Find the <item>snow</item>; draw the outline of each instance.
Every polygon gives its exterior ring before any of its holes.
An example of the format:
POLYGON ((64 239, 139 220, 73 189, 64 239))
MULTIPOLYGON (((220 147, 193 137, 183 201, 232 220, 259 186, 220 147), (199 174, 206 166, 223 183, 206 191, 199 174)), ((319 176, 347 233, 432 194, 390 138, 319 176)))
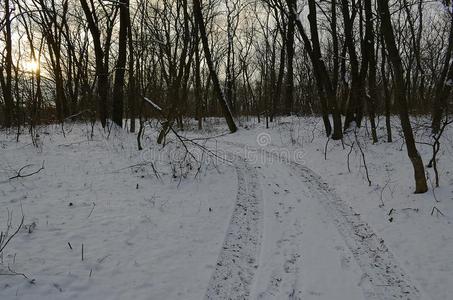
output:
POLYGON ((162 171, 163 183, 156 179, 150 167, 125 168, 142 162, 143 157, 166 157, 135 151, 135 137, 121 134, 106 140, 106 135, 97 133, 94 141, 88 141, 82 132, 85 126, 75 126, 65 139, 60 133, 58 128, 51 128, 48 135, 41 134, 43 149, 35 149, 25 136, 17 145, 13 140, 14 136, 2 135, 1 166, 1 178, 8 178, 15 174, 15 170, 28 163, 40 164, 45 160, 45 170, 31 177, 4 182, 0 186, 0 217, 1 231, 6 221, 7 209, 13 210, 16 223, 23 205, 26 225, 36 221, 36 229, 30 234, 23 229, 7 248, 1 273, 7 273, 6 265, 15 271, 27 274, 28 280, 15 276, 0 276, 0 299, 126 299, 177 299, 183 296, 189 299, 198 299, 202 297, 213 269, 234 202, 234 194, 229 193, 236 185, 234 171, 219 165, 219 170, 208 170, 195 179, 191 178, 180 181, 171 177, 171 171, 164 169, 164 164, 155 166, 162 171), (84 244, 84 261, 81 260, 81 249, 84 244))
POLYGON ((237 201, 216 266, 216 268, 211 278, 206 295, 206 299, 227 299, 233 295, 239 299, 249 298, 250 294, 250 286, 255 276, 255 272, 259 265, 259 253, 261 248, 263 217, 263 201, 257 173, 255 168, 239 156, 232 156, 236 162, 238 179, 238 188, 237 201))
MULTIPOLYGON (((329 141, 326 162, 324 156, 326 139, 323 135, 322 123, 320 119, 292 118, 281 119, 270 129, 265 129, 263 124, 242 132, 239 137, 229 135, 229 139, 258 147, 254 138, 263 131, 271 135, 272 141, 269 147, 283 147, 294 151, 303 149, 304 156, 300 159, 301 163, 318 173, 329 186, 335 188, 336 193, 357 211, 384 241, 401 265, 412 277, 420 289, 432 299, 448 299, 453 292, 453 260, 450 254, 453 248, 453 237, 451 211, 453 207, 453 178, 451 174, 453 165, 451 129, 442 142, 442 152, 439 164, 441 180, 441 187, 435 190, 436 197, 440 202, 435 201, 432 190, 425 194, 419 195, 413 194, 414 188, 412 168, 402 143, 401 134, 394 130, 394 143, 385 143, 385 129, 383 125, 378 128, 380 143, 376 144, 360 142, 364 147, 372 183, 371 188, 367 183, 359 151, 355 149, 351 155, 351 173, 348 172, 346 161, 349 147, 343 150, 341 142, 329 141), (445 216, 430 213, 434 206, 440 209, 445 216), (381 193, 385 205, 381 207, 381 193)), ((419 144, 418 147, 426 165, 431 155, 431 147, 419 144)), ((426 139, 430 133, 419 132, 418 140, 426 139)), ((431 182, 434 181, 433 169, 427 169, 431 182)), ((362 129, 358 134, 364 137, 366 129, 362 129)), ((398 128, 398 119, 393 119, 394 126, 398 128)), ((414 122, 423 123, 427 120, 414 120, 414 122)), ((385 124, 382 118, 378 124, 385 124)), ((347 143, 352 143, 346 138, 347 143)))
MULTIPOLYGON (((210 159, 190 145, 200 163, 184 160, 183 150, 175 138, 163 149, 155 144, 156 130, 148 126, 143 141, 144 151, 136 151, 136 136, 116 129, 109 134, 96 126, 93 140, 89 139, 89 126, 82 124, 67 124, 63 135, 59 126, 40 127, 39 148, 32 146, 27 130, 16 143, 14 133, 0 132, 0 230, 4 231, 8 209, 13 212, 13 229, 18 225, 23 210, 26 225, 36 224, 34 230, 22 229, 6 248, 0 266, 0 274, 10 273, 9 268, 28 277, 0 275, 0 299, 222 299, 226 298, 241 299, 448 299, 453 292, 453 236, 451 212, 453 208, 452 145, 453 132, 449 130, 442 142, 439 164, 441 187, 422 195, 415 195, 411 165, 402 144, 401 134, 394 130, 394 143, 385 143, 385 128, 378 126, 380 143, 373 145, 364 128, 358 131, 372 182, 370 187, 366 181, 361 154, 356 147, 351 151, 349 173, 346 160, 354 135, 346 137, 344 150, 341 142, 329 141, 325 155, 326 142, 319 118, 281 117, 267 129, 255 121, 239 120, 243 127, 236 134, 223 135, 226 125, 216 119, 209 119, 204 132, 186 130, 187 137, 217 136, 202 144, 220 155, 210 159), (38 170, 44 161, 44 169, 29 177, 11 179, 21 167, 31 164, 25 172, 38 170), (431 213, 434 206, 444 214, 431 213), (82 243, 84 250, 83 262, 81 255, 82 243)), ((418 149, 427 164, 431 147, 419 144, 418 149)), ((419 127, 417 139, 427 141, 430 135, 419 127)), ((430 180, 434 180, 433 169, 427 169, 430 180)), ((417 125, 427 121, 422 118, 413 120, 417 125)))

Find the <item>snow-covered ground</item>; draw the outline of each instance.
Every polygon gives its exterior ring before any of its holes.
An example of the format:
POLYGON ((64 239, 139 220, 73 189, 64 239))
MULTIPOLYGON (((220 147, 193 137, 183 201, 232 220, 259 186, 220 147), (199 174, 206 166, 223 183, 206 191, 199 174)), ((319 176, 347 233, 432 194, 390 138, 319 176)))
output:
MULTIPOLYGON (((115 129, 109 134, 96 127, 93 139, 89 138, 89 126, 82 124, 66 124, 64 136, 59 125, 40 128, 39 147, 35 147, 25 132, 16 143, 14 132, 0 134, 0 231, 6 230, 8 211, 12 213, 12 233, 20 222, 23 211, 25 225, 5 249, 0 266, 0 274, 22 273, 26 275, 0 275, 0 299, 341 299, 450 299, 453 292, 453 217, 453 130, 446 133, 439 158, 441 186, 422 195, 415 195, 411 165, 405 151, 400 134, 394 130, 394 143, 385 143, 385 129, 379 127, 380 143, 372 145, 365 128, 358 131, 358 140, 365 154, 371 185, 367 181, 362 157, 353 133, 348 134, 343 143, 326 140, 320 118, 280 118, 267 129, 255 120, 243 121, 239 133, 223 135, 226 127, 220 120, 211 119, 202 133, 190 130, 182 133, 188 137, 213 136, 217 138, 195 140, 203 149, 187 142, 195 157, 185 157, 184 149, 175 137, 170 137, 170 144, 164 149, 155 144, 156 131, 148 127, 143 140, 144 151, 137 151, 135 135, 115 129), (8 179, 17 175, 19 169, 28 165, 20 174, 31 174, 44 164, 44 169, 29 177, 8 179)), ((426 163, 431 154, 431 147, 420 144, 419 149, 426 163)), ((419 129, 418 141, 428 141, 428 135, 419 129)), ((427 168, 430 180, 434 185, 434 172, 427 168)))

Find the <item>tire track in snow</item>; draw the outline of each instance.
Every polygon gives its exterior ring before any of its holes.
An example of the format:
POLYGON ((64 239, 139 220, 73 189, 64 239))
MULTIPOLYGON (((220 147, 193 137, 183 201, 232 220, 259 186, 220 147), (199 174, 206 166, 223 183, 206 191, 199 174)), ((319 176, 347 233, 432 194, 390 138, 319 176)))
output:
POLYGON ((300 175, 303 181, 311 192, 318 194, 318 199, 327 212, 329 217, 335 225, 362 271, 364 275, 364 279, 368 280, 373 290, 369 290, 363 285, 365 296, 369 299, 408 299, 412 300, 425 298, 406 272, 401 268, 397 260, 387 247, 383 239, 379 238, 373 231, 368 223, 364 222, 359 215, 337 195, 334 190, 327 185, 313 170, 286 157, 279 155, 279 151, 272 151, 250 147, 244 144, 231 142, 224 142, 225 144, 242 148, 246 147, 250 150, 256 151, 261 154, 279 158, 281 161, 285 161, 295 172, 300 175))
POLYGON ((360 216, 349 206, 316 174, 312 170, 293 162, 290 163, 292 169, 300 174, 304 181, 309 183, 309 189, 314 193, 319 195, 318 199, 327 211, 328 214, 340 233, 361 269, 364 274, 364 278, 368 279, 374 291, 364 291, 368 298, 389 299, 421 299, 420 291, 401 267, 396 259, 386 246, 384 240, 380 238, 374 233, 369 224, 363 221, 360 216))
POLYGON ((303 229, 301 217, 303 208, 299 199, 294 192, 295 189, 291 188, 291 193, 289 187, 285 185, 286 180, 277 182, 276 178, 282 175, 281 168, 273 166, 268 166, 264 163, 260 167, 262 179, 263 192, 269 190, 264 194, 265 210, 264 214, 265 218, 264 232, 259 269, 257 273, 256 284, 251 296, 258 300, 273 299, 282 299, 297 300, 301 299, 302 291, 296 283, 299 281, 300 269, 302 261, 301 249, 304 241, 303 233, 303 229))
POLYGON ((215 270, 212 275, 206 292, 205 299, 245 299, 249 298, 251 287, 258 264, 259 255, 261 246, 263 221, 263 205, 262 194, 257 173, 254 167, 241 157, 234 155, 234 164, 237 172, 238 180, 238 189, 236 203, 221 251, 218 258, 215 270))

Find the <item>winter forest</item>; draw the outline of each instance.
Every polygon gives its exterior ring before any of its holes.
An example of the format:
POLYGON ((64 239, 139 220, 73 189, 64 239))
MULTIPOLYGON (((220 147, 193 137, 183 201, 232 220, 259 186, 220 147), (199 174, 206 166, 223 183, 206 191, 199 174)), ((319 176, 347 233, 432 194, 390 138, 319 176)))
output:
POLYGON ((372 300, 381 299, 453 299, 453 3, 449 0, 0 0, 0 299, 278 299, 372 300))

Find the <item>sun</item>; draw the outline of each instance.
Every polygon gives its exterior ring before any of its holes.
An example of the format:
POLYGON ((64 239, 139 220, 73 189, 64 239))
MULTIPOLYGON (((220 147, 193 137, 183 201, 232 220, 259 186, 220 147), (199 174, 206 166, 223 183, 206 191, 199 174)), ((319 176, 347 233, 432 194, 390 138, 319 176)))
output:
POLYGON ((39 70, 40 66, 38 61, 32 60, 25 63, 25 69, 30 72, 37 72, 39 70))

